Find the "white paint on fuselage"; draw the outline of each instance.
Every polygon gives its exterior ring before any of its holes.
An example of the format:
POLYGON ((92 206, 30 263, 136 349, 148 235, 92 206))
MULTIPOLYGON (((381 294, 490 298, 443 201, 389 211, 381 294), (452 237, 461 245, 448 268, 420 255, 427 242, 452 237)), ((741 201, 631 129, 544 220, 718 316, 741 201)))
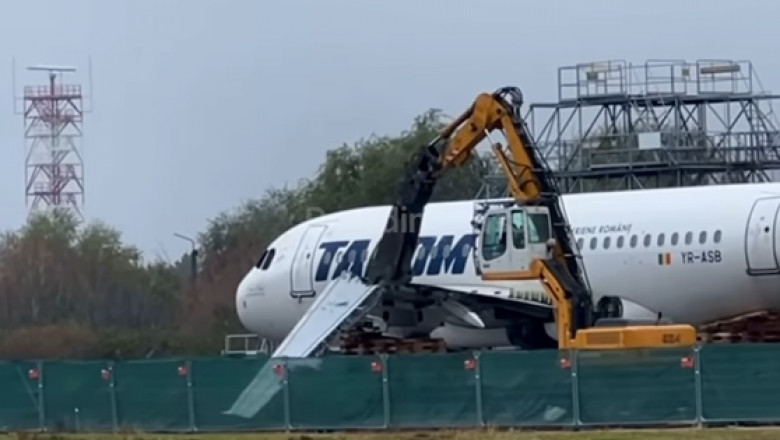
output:
MULTIPOLYGON (((566 213, 578 240, 584 242, 581 254, 596 300, 603 295, 623 297, 679 322, 698 323, 741 313, 780 306, 780 275, 751 276, 746 273, 746 232, 751 244, 766 245, 779 249, 774 218, 768 220, 772 227, 768 233, 754 225, 748 228, 748 219, 755 201, 761 198, 780 196, 780 184, 749 184, 566 195, 562 197, 566 213), (680 253, 689 252, 697 253, 718 250, 722 259, 717 263, 685 263, 680 253), (659 264, 659 254, 671 252, 671 265, 659 264), (599 232, 600 227, 624 225, 607 233, 599 232), (688 245, 685 240, 687 232, 692 233, 693 241, 688 245), (674 246, 670 242, 676 232, 680 241, 674 246), (698 243, 701 232, 706 232, 705 243, 698 243), (720 231, 720 242, 713 242, 716 231, 720 231), (634 234, 637 238, 636 248, 630 245, 634 234), (622 248, 616 246, 621 235, 624 241, 622 248), (597 242, 595 249, 589 245, 594 236, 597 242), (657 239, 663 233, 664 243, 660 246, 657 239), (607 236, 610 242, 608 249, 603 245, 607 236), (645 246, 645 237, 650 235, 650 244, 645 246)), ((299 224, 282 234, 268 247, 276 252, 267 270, 252 268, 237 288, 236 307, 243 325, 260 336, 275 340, 283 339, 312 302, 311 298, 293 298, 290 291, 292 263, 305 231, 312 225, 327 226, 318 243, 370 239, 369 255, 384 229, 390 206, 353 209, 318 217, 299 224)), ((430 203, 426 208, 420 236, 454 235, 456 240, 464 234, 474 233, 470 224, 473 215, 474 201, 430 203)), ((477 276, 470 253, 464 274, 443 273, 433 276, 424 274, 413 279, 415 283, 436 285, 481 286, 488 284, 477 276)), ((318 244, 308 261, 314 263, 308 272, 313 277, 324 251, 318 244)), ((322 291, 328 280, 313 283, 314 291, 322 291)), ((331 277, 336 264, 330 266, 331 277)))

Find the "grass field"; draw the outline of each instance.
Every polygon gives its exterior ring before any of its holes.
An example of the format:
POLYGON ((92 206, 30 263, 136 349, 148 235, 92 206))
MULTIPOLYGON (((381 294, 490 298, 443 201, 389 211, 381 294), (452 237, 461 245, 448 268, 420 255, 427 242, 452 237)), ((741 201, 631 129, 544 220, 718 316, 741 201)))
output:
POLYGON ((367 433, 344 433, 322 434, 295 433, 253 434, 143 434, 137 433, 115 434, 54 434, 18 433, 0 436, 0 440, 92 440, 105 439, 128 440, 294 440, 553 440, 557 439, 586 440, 684 440, 693 439, 722 440, 780 440, 780 428, 709 428, 704 429, 622 430, 570 432, 542 432, 471 430, 451 431, 431 431, 367 433))

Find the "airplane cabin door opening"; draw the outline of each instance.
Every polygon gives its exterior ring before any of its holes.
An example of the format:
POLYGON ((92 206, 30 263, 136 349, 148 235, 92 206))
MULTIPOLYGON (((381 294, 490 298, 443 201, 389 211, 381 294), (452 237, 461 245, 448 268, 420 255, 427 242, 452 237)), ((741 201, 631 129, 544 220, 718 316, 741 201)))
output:
POLYGON ((778 215, 780 208, 780 197, 770 197, 759 199, 755 201, 749 216, 745 236, 745 246, 747 269, 748 275, 764 275, 780 273, 780 266, 777 256, 778 252, 777 241, 780 236, 777 231, 780 226, 780 219, 778 215))
POLYGON ((291 269, 291 296, 297 298, 314 296, 313 269, 315 252, 321 238, 327 227, 323 225, 312 225, 307 228, 302 237, 292 262, 291 269))

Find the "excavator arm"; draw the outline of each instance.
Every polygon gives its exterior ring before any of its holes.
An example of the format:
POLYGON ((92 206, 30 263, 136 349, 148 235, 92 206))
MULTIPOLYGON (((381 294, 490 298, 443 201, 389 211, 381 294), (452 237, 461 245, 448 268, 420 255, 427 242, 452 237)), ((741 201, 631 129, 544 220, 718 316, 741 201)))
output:
POLYGON ((562 348, 572 346, 614 348, 628 346, 690 345, 695 339, 695 330, 689 326, 665 327, 630 327, 623 329, 592 329, 579 335, 578 330, 591 328, 596 317, 589 285, 575 249, 576 245, 559 198, 559 194, 543 156, 532 143, 520 111, 523 99, 521 91, 513 87, 505 87, 491 94, 481 93, 470 108, 447 126, 413 158, 402 181, 398 199, 392 207, 385 230, 367 265, 364 281, 392 291, 400 291, 412 278, 411 268, 425 207, 431 198, 437 181, 447 171, 467 164, 473 157, 476 146, 486 138, 491 141, 496 158, 508 179, 511 192, 517 204, 527 207, 540 206, 547 211, 553 239, 543 256, 535 256, 525 270, 493 271, 481 274, 484 279, 504 280, 539 279, 556 304, 559 344, 562 348), (503 131, 507 146, 492 141, 490 134, 497 130, 503 131))
MULTIPOLYGON (((471 159, 475 147, 494 130, 501 130, 507 142, 506 150, 499 142, 492 142, 492 149, 509 183, 510 191, 517 204, 526 205, 540 205, 549 208, 554 237, 553 259, 549 261, 540 260, 544 267, 556 266, 556 280, 544 283, 565 316, 563 320, 570 336, 574 338, 577 330, 593 325, 593 306, 588 282, 575 250, 575 242, 559 200, 559 192, 551 175, 551 170, 541 153, 532 143, 520 111, 523 101, 522 91, 514 87, 505 87, 492 94, 480 94, 470 109, 443 131, 443 137, 452 137, 443 155, 443 169, 459 166, 471 159), (550 291, 551 283, 561 288, 554 292, 550 291)), ((551 275, 551 271, 542 271, 539 266, 532 266, 530 271, 499 275, 496 279, 536 279, 545 274, 551 275)))
POLYGON ((501 130, 508 143, 508 155, 497 142, 492 149, 508 179, 513 197, 523 205, 542 205, 550 207, 553 232, 557 238, 553 256, 566 268, 565 297, 557 300, 571 301, 573 308, 572 337, 577 328, 589 326, 593 309, 587 284, 574 250, 573 240, 568 229, 568 224, 558 202, 558 193, 542 156, 532 145, 520 112, 523 97, 520 89, 508 86, 491 94, 485 93, 479 95, 471 107, 448 125, 414 157, 401 183, 398 200, 392 207, 383 235, 368 262, 365 277, 368 283, 401 286, 411 280, 411 263, 417 246, 421 222, 425 207, 430 200, 437 181, 446 171, 466 165, 473 157, 476 146, 496 130, 501 130))

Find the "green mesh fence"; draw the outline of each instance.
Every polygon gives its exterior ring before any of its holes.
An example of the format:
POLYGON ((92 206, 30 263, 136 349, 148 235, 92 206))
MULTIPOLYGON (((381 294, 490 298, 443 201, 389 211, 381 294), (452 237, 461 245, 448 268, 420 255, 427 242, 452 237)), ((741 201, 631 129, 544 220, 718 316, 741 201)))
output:
POLYGON ((700 352, 701 364, 702 417, 706 420, 775 421, 780 418, 780 347, 769 344, 752 344, 738 345, 729 346, 710 346, 700 352))
POLYGON ((688 423, 715 421, 777 421, 780 408, 780 345, 738 345, 708 346, 698 350, 636 350, 615 352, 493 351, 439 355, 331 356, 315 359, 278 360, 265 357, 172 359, 125 361, 0 362, 0 426, 1 430, 100 431, 127 429, 150 431, 214 431, 364 428, 613 425, 688 423))
POLYGON ((472 426, 479 424, 476 398, 477 392, 475 371, 466 367, 466 362, 473 358, 473 354, 446 354, 442 355, 396 355, 387 359, 388 399, 391 427, 472 426))
POLYGON ((286 364, 289 374, 288 385, 290 424, 292 428, 373 428, 382 427, 386 425, 383 379, 384 365, 382 359, 375 357, 332 356, 325 359, 303 360, 291 360, 286 364))
POLYGON ((696 417, 695 367, 695 353, 691 350, 668 349, 664 350, 632 350, 613 352, 579 352, 576 357, 577 393, 580 421, 584 424, 621 424, 693 421, 696 417))
POLYGON ((112 383, 117 403, 117 418, 120 428, 128 428, 154 430, 186 430, 194 427, 194 421, 190 415, 189 394, 186 374, 182 374, 186 364, 180 360, 137 361, 130 363, 116 363, 109 379, 112 383))
POLYGON ((41 367, 33 362, 1 362, 0 367, 0 392, 2 396, 0 400, 0 427, 3 431, 15 429, 29 429, 41 426, 43 421, 42 403, 43 399, 39 372, 41 367))
POLYGON ((264 384, 257 380, 269 365, 267 356, 256 358, 221 358, 193 360, 191 373, 193 385, 194 414, 195 426, 200 430, 280 429, 287 427, 285 396, 282 391, 283 379, 279 374, 270 375, 270 384, 264 384), (273 392, 264 406, 256 411, 248 408, 248 413, 241 413, 241 403, 252 398, 259 389, 273 392))
POLYGON ((43 377, 45 426, 50 430, 110 430, 117 424, 115 396, 112 392, 108 374, 112 364, 102 361, 91 362, 77 361, 45 363, 43 369, 43 377))
POLYGON ((572 372, 567 363, 569 356, 561 356, 556 350, 542 352, 493 352, 483 353, 480 357, 481 396, 483 419, 486 424, 499 426, 550 425, 572 425, 575 421, 573 404, 572 383, 572 372))

